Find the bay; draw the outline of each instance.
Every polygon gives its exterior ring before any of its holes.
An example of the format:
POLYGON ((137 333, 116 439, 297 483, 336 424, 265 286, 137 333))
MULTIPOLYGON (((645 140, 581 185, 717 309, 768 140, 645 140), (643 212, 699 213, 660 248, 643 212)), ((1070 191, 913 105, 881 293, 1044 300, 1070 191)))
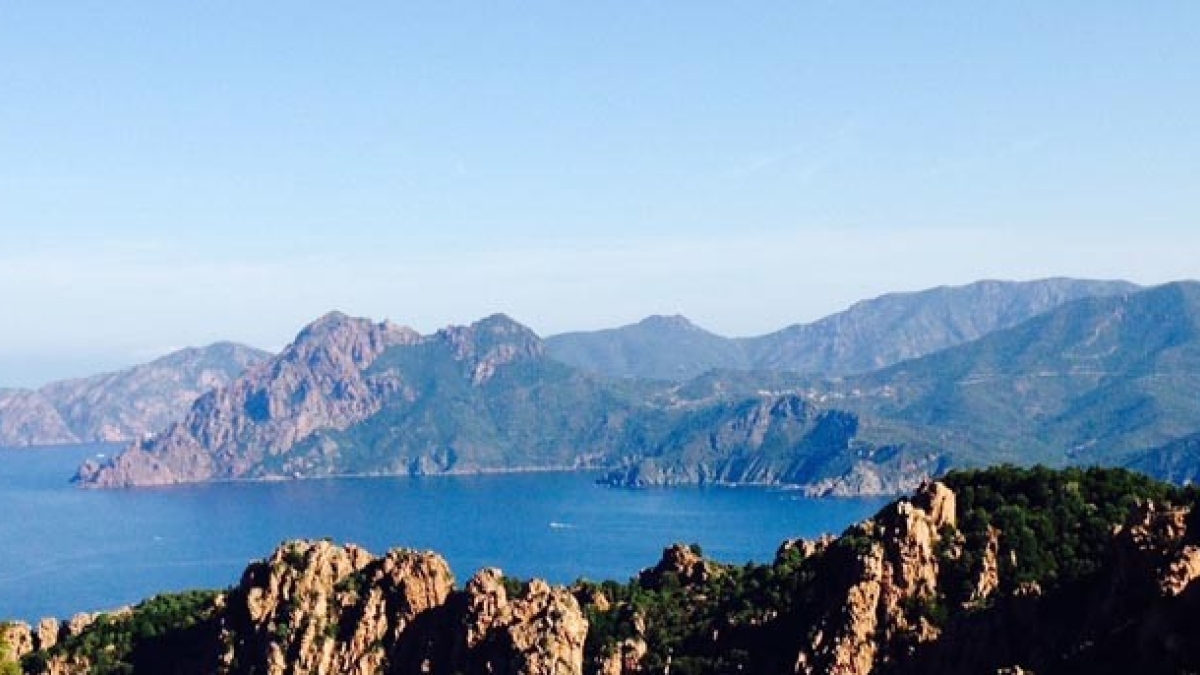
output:
POLYGON ((539 473, 411 478, 353 478, 265 483, 231 483, 134 490, 82 490, 68 482, 81 460, 117 449, 98 445, 31 449, 0 449, 0 618, 28 620, 120 607, 161 592, 233 586, 249 561, 266 556, 282 541, 295 538, 324 538, 359 544, 377 554, 395 546, 434 550, 446 557, 461 583, 482 566, 496 566, 515 576, 568 583, 579 578, 624 580, 658 561, 663 547, 674 542, 699 543, 709 557, 726 562, 769 561, 782 539, 837 531, 878 511, 886 499, 811 499, 783 489, 730 487, 629 490, 598 486, 592 473, 539 473))

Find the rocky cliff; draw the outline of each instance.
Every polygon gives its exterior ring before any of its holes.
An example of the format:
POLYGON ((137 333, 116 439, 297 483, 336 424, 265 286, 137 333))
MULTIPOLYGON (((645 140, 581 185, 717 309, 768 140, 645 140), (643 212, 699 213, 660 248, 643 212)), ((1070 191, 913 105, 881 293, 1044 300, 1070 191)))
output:
POLYGON ((458 588, 445 561, 431 552, 394 550, 378 558, 359 548, 320 541, 286 542, 266 559, 249 565, 239 584, 227 592, 158 597, 124 612, 0 629, 0 641, 28 673, 358 673, 716 673, 950 673, 1001 672, 1184 673, 1200 669, 1200 526, 1194 514, 1198 494, 1117 470, 999 469, 951 474, 944 483, 928 483, 837 537, 784 542, 772 564, 726 565, 704 558, 698 546, 668 546, 659 562, 627 583, 582 581, 569 588, 507 578, 497 569, 483 569, 458 588))
POLYGON ((80 469, 83 482, 102 486, 151 485, 243 477, 267 457, 280 454, 319 428, 344 428, 378 411, 382 392, 401 386, 392 377, 369 377, 364 370, 390 346, 419 342, 420 336, 408 328, 356 319, 334 312, 307 326, 283 353, 224 388, 212 391, 195 402, 182 422, 172 424, 157 438, 137 443, 106 465, 89 464, 80 469))
POLYGON ((117 372, 51 383, 37 390, 0 390, 0 446, 20 446, 104 442, 125 442, 143 438, 182 418, 196 399, 206 392, 227 385, 244 372, 270 357, 266 352, 233 343, 217 343, 206 347, 182 349, 150 362, 117 372))
POLYGON ((25 672, 67 675, 101 672, 154 672, 286 675, 416 673, 492 673, 510 675, 581 675, 587 623, 572 593, 533 579, 513 597, 500 570, 482 570, 459 590, 446 562, 434 553, 396 549, 378 558, 360 548, 321 541, 284 542, 269 558, 249 565, 238 585, 226 593, 212 594, 183 614, 163 612, 161 600, 115 614, 81 616, 62 626, 7 625, 0 634, 16 659, 24 658, 25 672))

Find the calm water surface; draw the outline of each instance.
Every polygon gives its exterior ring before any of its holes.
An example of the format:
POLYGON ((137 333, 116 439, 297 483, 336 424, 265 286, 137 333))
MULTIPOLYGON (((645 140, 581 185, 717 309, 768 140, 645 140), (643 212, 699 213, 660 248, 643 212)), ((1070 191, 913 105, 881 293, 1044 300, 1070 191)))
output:
POLYGON ((657 561, 663 546, 676 541, 698 542, 709 556, 726 562, 769 561, 781 539, 837 531, 876 512, 885 499, 804 499, 792 491, 752 488, 625 490, 597 486, 591 473, 556 473, 457 477, 342 479, 271 483, 245 483, 130 490, 80 490, 67 482, 82 459, 113 449, 87 446, 43 449, 0 449, 0 618, 32 619, 117 607, 162 591, 225 587, 236 583, 248 560, 265 557, 281 540, 304 537, 357 543, 376 553, 398 546, 436 550, 447 558, 461 582, 482 566, 496 566, 521 577, 539 576, 561 584, 579 578, 623 580, 657 561))

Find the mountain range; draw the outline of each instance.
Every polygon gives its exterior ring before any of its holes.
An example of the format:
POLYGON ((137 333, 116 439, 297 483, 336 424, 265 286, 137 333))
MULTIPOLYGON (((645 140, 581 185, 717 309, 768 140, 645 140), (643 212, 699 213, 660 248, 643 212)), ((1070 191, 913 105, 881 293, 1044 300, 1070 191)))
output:
POLYGON ((746 338, 726 338, 702 329, 681 316, 653 316, 630 326, 592 332, 572 332, 546 338, 546 349, 552 357, 581 369, 610 376, 673 380, 687 380, 714 369, 793 372, 837 376, 867 372, 979 338, 994 331, 1007 328, 1075 299, 1127 294, 1139 288, 1125 281, 1099 281, 1058 278, 1024 282, 982 281, 959 287, 940 287, 917 292, 890 294, 857 303, 848 309, 811 323, 794 325, 766 335, 746 338))
MULTIPOLYGON (((1200 335, 1200 283, 1178 282, 1118 296, 1082 298, 976 340, 864 374, 840 378, 797 378, 792 390, 809 402, 843 411, 859 419, 858 441, 865 447, 887 450, 867 455, 844 476, 816 478, 826 491, 854 493, 879 480, 872 476, 910 473, 921 466, 982 466, 1000 463, 1064 465, 1112 465, 1136 467, 1161 477, 1190 480, 1200 466, 1194 438, 1200 428, 1200 335), (896 466, 895 450, 926 460, 916 466, 896 466)), ((633 465, 633 482, 648 482, 639 471, 651 470, 650 483, 694 482, 694 463, 670 455, 664 458, 648 457, 633 465), (663 474, 664 461, 675 469, 663 474)))
MULTIPOLYGON (((532 331, 502 314, 423 336, 409 328, 331 313, 305 328, 283 352, 229 384, 199 397, 186 416, 152 439, 139 441, 116 458, 80 467, 79 480, 93 486, 161 485, 181 482, 361 474, 422 474, 585 468, 606 470, 606 481, 624 486, 708 483, 795 484, 821 494, 900 492, 950 468, 998 462, 1159 466, 1158 475, 1190 470, 1184 439, 1200 431, 1200 402, 1195 397, 1200 358, 1195 318, 1200 315, 1200 284, 1181 282, 1153 288, 1069 300, 1008 328, 875 371, 840 377, 778 371, 714 370, 684 382, 605 376, 567 365, 532 331)), ((1042 298, 1069 286, 1056 281, 1021 286, 1042 298)), ((932 293, 941 307, 957 307, 944 289, 932 293)), ((993 303, 995 312, 1033 303, 993 303)), ((993 282, 960 289, 976 296, 993 282)), ((677 320, 666 320, 673 330, 692 330, 677 320)))
POLYGON ((37 390, 0 389, 0 446, 17 446, 130 441, 158 431, 185 415, 193 402, 204 392, 227 385, 247 369, 268 360, 270 353, 239 344, 222 342, 203 347, 179 350, 148 363, 116 372, 51 383, 37 390))

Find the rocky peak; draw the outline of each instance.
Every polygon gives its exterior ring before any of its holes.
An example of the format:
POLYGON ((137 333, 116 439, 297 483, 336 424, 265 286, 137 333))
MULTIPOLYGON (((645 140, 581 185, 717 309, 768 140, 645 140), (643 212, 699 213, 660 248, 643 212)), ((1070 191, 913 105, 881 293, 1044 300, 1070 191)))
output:
POLYGON ((292 344, 285 351, 283 355, 294 361, 310 360, 317 354, 325 355, 332 360, 346 358, 358 369, 366 368, 381 352, 392 346, 419 342, 422 337, 414 330, 388 322, 375 323, 368 319, 351 317, 336 311, 324 315, 301 330, 292 344))
POLYGON ((0 623, 0 665, 10 661, 17 661, 37 648, 35 644, 36 636, 28 624, 22 623, 0 623))
POLYGON ((498 368, 517 361, 545 356, 545 347, 542 341, 532 330, 502 314, 494 314, 468 326, 452 326, 439 331, 435 337, 448 343, 453 351, 455 359, 470 366, 473 384, 481 384, 492 378, 498 368))
POLYGON ((689 331, 698 331, 702 330, 684 316, 679 314, 673 315, 651 315, 639 321, 636 325, 643 328, 676 332, 689 331))
POLYGON ((1119 577, 1149 579, 1163 597, 1179 596, 1194 581, 1200 577, 1200 541, 1195 532, 1189 532, 1190 508, 1156 504, 1152 500, 1136 505, 1126 524, 1116 534, 1118 570, 1119 577))
POLYGON ((390 658, 395 658, 403 640, 413 634, 406 630, 421 617, 443 605, 453 588, 453 578, 445 561, 434 553, 396 550, 379 559, 355 546, 337 546, 325 541, 301 541, 282 544, 267 560, 251 565, 229 600, 232 635, 225 663, 266 663, 266 671, 276 675, 318 673, 381 673, 390 658))
POLYGON ((566 588, 551 586, 538 579, 530 581, 521 597, 509 599, 502 583, 502 573, 496 569, 486 569, 479 572, 468 584, 465 592, 464 643, 467 648, 464 660, 482 673, 506 673, 526 675, 583 675, 583 650, 588 628, 588 623, 574 595, 566 588))
POLYGON ((798 655, 795 670, 799 673, 869 673, 879 664, 906 655, 915 645, 937 639, 938 629, 908 611, 912 606, 937 598, 939 568, 937 550, 942 527, 955 523, 955 495, 941 483, 924 483, 911 500, 899 500, 884 508, 875 518, 848 530, 844 537, 818 553, 818 564, 830 580, 826 603, 798 655))
POLYGON ((814 539, 797 538, 785 540, 777 549, 774 560, 776 565, 782 564, 791 557, 795 556, 803 560, 811 558, 825 551, 835 541, 832 535, 824 535, 814 539))
POLYGON ((911 501, 913 506, 927 516, 933 528, 939 529, 945 526, 956 526, 956 497, 953 491, 944 484, 936 481, 926 481, 919 485, 911 501))
POLYGON ((251 565, 227 601, 225 672, 241 673, 234 664, 264 664, 260 671, 275 675, 346 673, 377 675, 393 672, 440 672, 507 673, 513 675, 582 675, 583 646, 588 624, 569 590, 534 580, 520 598, 508 598, 501 570, 485 569, 476 574, 461 593, 454 591, 453 577, 445 561, 434 553, 396 549, 379 558, 353 545, 339 546, 322 540, 283 543, 268 559, 251 565))
POLYGON ((384 351, 396 346, 415 344, 422 339, 415 331, 389 323, 377 323, 333 312, 308 325, 282 353, 239 377, 230 385, 210 392, 195 401, 183 422, 173 425, 154 440, 137 444, 106 464, 82 466, 78 478, 86 484, 104 486, 157 485, 225 478, 241 478, 257 467, 265 456, 281 454, 319 429, 342 429, 379 411, 383 394, 395 385, 384 376, 371 378, 365 371, 384 351))
POLYGON ((679 542, 664 549, 661 560, 654 567, 642 571, 639 576, 639 582, 646 588, 660 588, 669 574, 685 586, 703 583, 713 575, 713 568, 694 547, 679 542))

